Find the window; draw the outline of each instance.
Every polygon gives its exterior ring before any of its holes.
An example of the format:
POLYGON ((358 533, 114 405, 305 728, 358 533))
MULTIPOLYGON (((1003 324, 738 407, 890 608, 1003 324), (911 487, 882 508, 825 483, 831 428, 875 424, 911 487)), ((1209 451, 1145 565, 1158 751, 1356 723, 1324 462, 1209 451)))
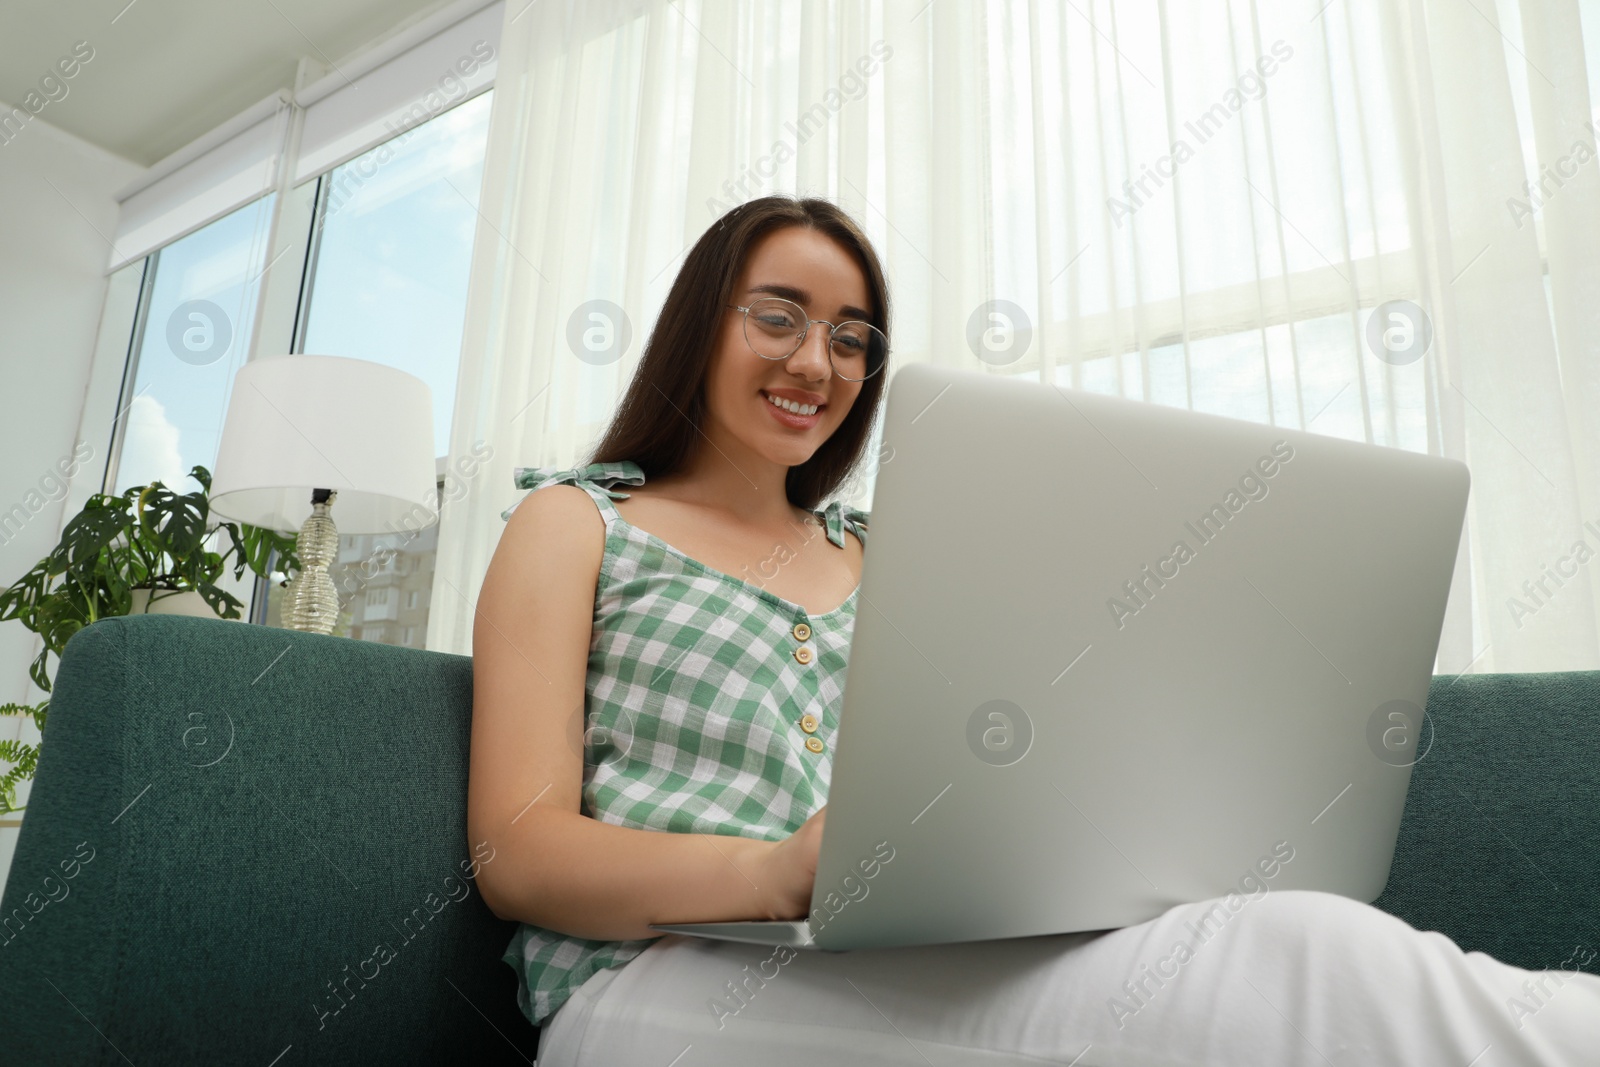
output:
POLYGON ((306 287, 308 307, 301 350, 378 361, 415 375, 429 384, 434 400, 435 454, 447 455, 468 279, 492 92, 484 93, 327 174, 319 191, 317 252, 306 287))
MULTIPOLYGON (((1181 340, 1150 348, 1146 354, 1130 351, 1055 367, 1055 384, 1070 388, 1076 366, 1080 388, 1230 417, 1422 452, 1429 450, 1424 391, 1428 383, 1418 375, 1396 374, 1350 359, 1352 322, 1348 314, 1305 318, 1297 322, 1191 340, 1187 367, 1181 340), (1360 401, 1364 392, 1373 408, 1369 426, 1360 401), (1265 365, 1268 388, 1260 387, 1265 365)), ((1022 375, 1037 382, 1038 370, 1022 375)))
MULTIPOLYGON (((138 292, 131 342, 123 366, 104 371, 121 382, 103 491, 114 492, 159 478, 180 493, 195 488, 187 473, 195 464, 213 468, 234 374, 249 358, 285 352, 344 355, 393 365, 428 382, 434 403, 436 457, 447 452, 503 4, 454 5, 457 21, 404 24, 356 61, 361 70, 332 72, 317 82, 276 90, 152 168, 147 180, 125 188, 109 267, 138 292)), ((436 529, 343 537, 332 572, 342 609, 335 632, 368 641, 425 643, 436 529), (403 609, 411 637, 394 620, 403 609)), ((235 585, 229 572, 222 584, 250 603, 250 621, 281 626, 282 586, 262 580, 235 585)))
POLYGON ((180 495, 199 488, 187 475, 195 464, 213 470, 233 376, 247 357, 274 198, 268 195, 171 244, 148 257, 137 328, 119 410, 123 410, 112 494, 158 479, 180 495))
MULTIPOLYGON (((409 130, 317 179, 315 225, 299 321, 299 351, 354 357, 397 367, 428 382, 433 396, 436 456, 447 456, 491 96, 489 90, 409 130)), ((424 644, 438 528, 436 524, 420 530, 341 536, 339 553, 330 570, 342 604, 334 633, 385 643, 424 644), (412 639, 396 624, 402 592, 412 639)), ((269 585, 264 621, 281 626, 281 588, 269 585)))

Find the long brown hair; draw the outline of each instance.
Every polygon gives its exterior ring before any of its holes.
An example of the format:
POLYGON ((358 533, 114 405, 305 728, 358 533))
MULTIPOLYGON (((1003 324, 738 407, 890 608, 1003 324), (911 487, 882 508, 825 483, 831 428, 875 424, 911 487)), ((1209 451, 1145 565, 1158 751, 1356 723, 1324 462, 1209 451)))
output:
MULTIPOLYGON (((775 195, 753 200, 730 210, 695 243, 670 289, 627 390, 588 463, 634 461, 648 479, 672 473, 684 466, 698 444, 706 406, 705 380, 725 309, 750 248, 767 234, 785 226, 809 226, 836 241, 854 256, 868 286, 872 323, 889 336, 889 294, 875 250, 854 220, 830 200, 775 195)), ((846 419, 806 462, 788 469, 785 494, 793 505, 812 510, 844 481, 864 455, 889 372, 887 366, 865 381, 846 419)))

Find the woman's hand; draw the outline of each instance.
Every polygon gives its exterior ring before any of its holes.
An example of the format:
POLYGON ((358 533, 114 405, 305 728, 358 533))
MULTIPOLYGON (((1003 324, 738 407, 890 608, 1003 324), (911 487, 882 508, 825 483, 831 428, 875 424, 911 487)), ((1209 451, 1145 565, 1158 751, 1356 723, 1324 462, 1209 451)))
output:
POLYGON ((799 920, 807 916, 815 878, 820 842, 825 822, 826 809, 826 804, 791 835, 763 854, 753 877, 760 889, 766 903, 768 920, 799 920))

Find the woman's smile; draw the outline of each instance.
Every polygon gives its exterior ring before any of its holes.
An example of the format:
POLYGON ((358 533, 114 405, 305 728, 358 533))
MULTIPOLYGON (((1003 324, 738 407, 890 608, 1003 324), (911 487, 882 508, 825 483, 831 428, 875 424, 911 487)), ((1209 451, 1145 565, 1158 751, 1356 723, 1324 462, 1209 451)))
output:
POLYGON ((821 414, 827 405, 815 399, 816 395, 790 389, 761 391, 762 402, 779 424, 792 429, 807 430, 817 425, 821 420, 821 414))

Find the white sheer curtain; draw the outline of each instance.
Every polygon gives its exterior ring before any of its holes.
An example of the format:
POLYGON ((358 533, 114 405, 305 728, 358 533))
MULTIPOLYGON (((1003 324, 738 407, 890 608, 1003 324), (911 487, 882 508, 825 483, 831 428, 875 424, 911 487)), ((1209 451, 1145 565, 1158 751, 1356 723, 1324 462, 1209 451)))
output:
MULTIPOLYGON (((860 219, 885 260, 895 302, 893 362, 934 360, 1458 458, 1474 471, 1469 518, 1439 656, 1439 672, 1600 668, 1596 590, 1600 548, 1600 182, 1589 92, 1600 0, 1297 0, 1074 0, 556 3, 513 0, 506 9, 451 456, 490 455, 443 513, 429 647, 470 653, 473 601, 513 500, 513 467, 578 464, 600 436, 687 247, 732 204, 776 192, 831 197, 860 219)), ((870 470, 853 500, 870 506, 870 470)))

